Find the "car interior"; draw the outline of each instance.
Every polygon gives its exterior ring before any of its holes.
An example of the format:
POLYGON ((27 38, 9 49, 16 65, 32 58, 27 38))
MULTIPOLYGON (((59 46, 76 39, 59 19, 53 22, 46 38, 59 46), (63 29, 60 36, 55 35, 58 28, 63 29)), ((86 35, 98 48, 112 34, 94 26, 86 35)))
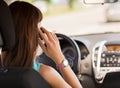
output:
MULTIPOLYGON (((75 35, 71 36, 64 34, 60 33, 56 33, 57 36, 60 42, 61 49, 64 55, 68 61, 70 66, 76 75, 83 87, 84 88, 120 88, 120 38, 120 32, 106 32, 102 33, 91 34, 81 35, 75 35)), ((0 87, 3 88, 50 88, 50 87, 46 82, 40 75, 40 74, 32 69, 28 68, 10 67, 4 67, 4 65, 1 59, 0 64, 1 62, 0 71, 0 87)), ((44 52, 42 52, 42 53, 38 55, 36 60, 40 63, 42 63, 53 67, 54 68, 62 75, 56 67, 56 64, 50 59, 46 56, 44 52)), ((7 37, 4 38, 8 38, 7 32, 8 33, 8 35, 10 30, 6 29, 1 29, 1 27, 0 26, 0 48, 2 49, 4 45, 4 42, 8 42, 8 40, 7 39, 3 39, 3 36, 7 36, 7 37), (1 32, 4 32, 2 30, 6 30, 6 34, 1 32)), ((87 0, 83 2, 86 4, 92 4, 92 5, 97 4, 114 3, 118 1, 116 0, 101 0, 101 2, 89 2, 92 0, 87 0)), ((8 36, 14 36, 13 35, 14 31, 12 34, 8 36)), ((5 23, 4 21, 2 24, 2 26, 4 22, 5 23)), ((12 39, 13 38, 9 39, 12 40, 12 39)), ((3 16, 5 15, 4 13, 3 16)))

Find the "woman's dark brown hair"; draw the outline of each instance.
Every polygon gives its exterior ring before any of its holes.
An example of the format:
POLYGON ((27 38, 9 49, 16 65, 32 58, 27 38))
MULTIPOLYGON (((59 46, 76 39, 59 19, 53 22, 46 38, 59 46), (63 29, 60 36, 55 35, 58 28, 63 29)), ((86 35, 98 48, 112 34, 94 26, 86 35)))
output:
POLYGON ((38 44, 38 34, 37 29, 38 29, 37 25, 42 19, 42 14, 40 10, 31 4, 30 4, 26 2, 20 1, 16 1, 9 5, 9 9, 10 8, 12 15, 14 24, 16 37, 16 43, 14 49, 12 51, 8 51, 6 54, 6 56, 4 60, 4 65, 7 66, 14 66, 25 67, 29 67, 31 66, 36 53, 36 51, 38 44))

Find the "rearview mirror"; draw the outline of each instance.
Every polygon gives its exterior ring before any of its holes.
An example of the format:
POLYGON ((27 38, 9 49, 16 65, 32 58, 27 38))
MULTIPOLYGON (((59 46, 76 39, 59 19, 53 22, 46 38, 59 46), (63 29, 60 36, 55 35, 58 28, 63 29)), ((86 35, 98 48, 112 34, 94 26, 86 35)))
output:
POLYGON ((87 4, 100 4, 109 3, 113 3, 119 1, 117 0, 84 0, 84 3, 87 4))

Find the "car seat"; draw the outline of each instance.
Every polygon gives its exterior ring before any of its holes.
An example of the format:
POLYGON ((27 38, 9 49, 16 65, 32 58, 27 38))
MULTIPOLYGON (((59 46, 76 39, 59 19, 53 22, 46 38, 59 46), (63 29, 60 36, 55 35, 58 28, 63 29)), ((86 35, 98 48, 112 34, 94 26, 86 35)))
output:
MULTIPOLYGON (((0 57, 0 64, 1 62, 0 67, 0 88, 50 88, 50 87, 47 83, 42 77, 39 73, 31 68, 14 67, 4 67, 4 64, 2 62, 2 57, 0 57)), ((0 53, 2 49, 3 50, 8 50, 12 49, 13 45, 14 47, 15 40, 15 36, 14 36, 15 34, 13 28, 11 16, 9 9, 7 5, 4 1, 0 0, 0 53)))

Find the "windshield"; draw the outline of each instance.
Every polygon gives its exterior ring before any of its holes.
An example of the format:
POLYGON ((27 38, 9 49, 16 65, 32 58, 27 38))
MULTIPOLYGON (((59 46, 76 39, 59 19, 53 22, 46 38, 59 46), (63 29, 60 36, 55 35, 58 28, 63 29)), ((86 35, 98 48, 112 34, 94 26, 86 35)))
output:
POLYGON ((77 35, 94 34, 103 33, 116 32, 120 32, 120 9, 119 11, 120 6, 119 2, 115 3, 106 4, 102 5, 88 5, 84 4, 82 0, 25 0, 23 1, 28 1, 38 7, 43 13, 44 18, 42 22, 42 26, 56 32, 65 34, 70 35, 77 35))

